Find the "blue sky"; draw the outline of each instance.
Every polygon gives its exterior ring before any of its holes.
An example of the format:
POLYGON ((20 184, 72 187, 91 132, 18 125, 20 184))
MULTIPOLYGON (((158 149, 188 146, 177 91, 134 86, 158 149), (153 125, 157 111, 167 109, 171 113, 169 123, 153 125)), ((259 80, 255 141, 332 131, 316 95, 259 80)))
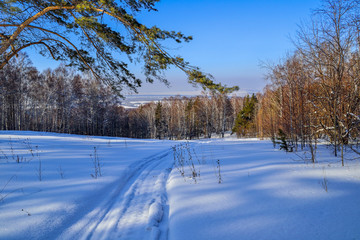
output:
MULTIPOLYGON (((180 45, 170 44, 169 51, 182 56, 192 64, 198 66, 205 72, 212 74, 216 80, 228 85, 238 85, 242 91, 261 91, 266 83, 264 79, 265 70, 259 67, 261 61, 271 61, 276 62, 294 49, 290 37, 295 35, 298 23, 309 18, 310 12, 321 4, 320 0, 256 0, 251 1, 231 0, 162 0, 156 6, 159 12, 142 12, 138 17, 142 22, 148 25, 156 25, 167 30, 175 30, 194 37, 193 41, 180 45)), ((187 83, 186 75, 177 69, 171 69, 165 74, 171 83, 171 89, 159 84, 145 84, 139 90, 140 94, 173 94, 197 90, 187 83)), ((41 70, 48 66, 53 67, 58 64, 49 64, 48 60, 38 58, 32 60, 41 70)), ((141 71, 134 66, 134 71, 141 71)))
MULTIPOLYGON (((290 37, 295 35, 298 23, 309 18, 312 10, 320 6, 320 0, 259 0, 255 1, 227 0, 164 0, 157 4, 158 13, 141 14, 140 18, 144 21, 168 29, 180 30, 184 33, 194 37, 193 41, 182 46, 176 51, 194 65, 198 66, 204 71, 212 74, 216 80, 228 85, 238 85, 242 91, 262 90, 266 83, 264 79, 265 70, 259 67, 261 61, 272 61, 276 62, 294 49, 290 37)), ((192 91, 191 85, 186 84, 186 77, 182 72, 175 70, 169 70, 166 75, 172 83, 172 88, 167 90, 171 92, 192 91)), ((140 91, 145 92, 167 91, 166 87, 156 84, 152 86, 146 84, 140 91)))

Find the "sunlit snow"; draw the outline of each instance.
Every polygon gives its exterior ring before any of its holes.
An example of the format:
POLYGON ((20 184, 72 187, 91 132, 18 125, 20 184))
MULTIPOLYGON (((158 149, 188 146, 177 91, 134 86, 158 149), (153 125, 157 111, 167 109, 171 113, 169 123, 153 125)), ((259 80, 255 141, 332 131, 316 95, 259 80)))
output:
POLYGON ((266 140, 225 138, 188 141, 149 140, 106 137, 95 137, 37 132, 0 131, 0 239, 180 239, 255 239, 360 239, 360 161, 350 153, 346 154, 345 167, 341 167, 341 163, 324 144, 319 145, 317 163, 313 164, 301 157, 306 155, 287 153, 274 149, 272 143, 266 140), (99 159, 101 175, 94 179, 95 169, 93 162, 94 148, 99 159), (174 145, 182 146, 184 150, 180 155, 174 155, 174 145), (181 155, 185 160, 183 168, 174 160, 181 155))

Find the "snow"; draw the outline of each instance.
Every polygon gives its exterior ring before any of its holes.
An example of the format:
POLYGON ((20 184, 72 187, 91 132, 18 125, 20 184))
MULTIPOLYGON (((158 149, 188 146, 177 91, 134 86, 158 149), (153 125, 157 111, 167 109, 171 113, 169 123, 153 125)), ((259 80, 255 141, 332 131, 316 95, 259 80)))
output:
POLYGON ((237 139, 230 137, 223 139, 210 139, 186 142, 182 141, 147 140, 105 137, 97 137, 37 132, 13 131, 0 131, 0 218, 0 239, 168 239, 360 239, 360 163, 358 159, 350 160, 351 154, 346 155, 345 167, 341 167, 341 163, 338 158, 334 158, 325 144, 319 146, 316 165, 304 160, 294 153, 287 153, 274 149, 271 142, 254 139, 237 139), (102 175, 95 179, 93 162, 94 146, 99 159, 102 175), (174 156, 181 156, 185 159, 183 168, 174 162, 174 156), (174 145, 182 151, 174 155, 174 145), (183 169, 183 176, 179 171, 183 169))

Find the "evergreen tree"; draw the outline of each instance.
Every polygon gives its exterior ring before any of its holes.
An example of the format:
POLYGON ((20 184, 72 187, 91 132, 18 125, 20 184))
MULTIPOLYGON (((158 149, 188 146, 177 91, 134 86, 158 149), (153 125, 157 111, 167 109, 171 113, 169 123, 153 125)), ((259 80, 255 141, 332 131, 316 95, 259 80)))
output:
POLYGON ((245 136, 251 132, 251 133, 255 132, 255 121, 254 123, 256 105, 258 101, 257 100, 256 96, 253 94, 251 98, 250 98, 248 94, 245 98, 243 107, 236 117, 234 126, 232 130, 232 133, 236 133, 238 137, 243 136, 245 136))
POLYGON ((276 144, 279 144, 280 148, 280 150, 283 150, 287 152, 291 152, 293 151, 293 147, 292 145, 288 143, 286 134, 284 132, 282 129, 279 129, 278 132, 278 137, 276 138, 277 140, 276 144))
POLYGON ((119 93, 125 85, 134 91, 143 83, 128 67, 129 62, 138 61, 143 67, 147 82, 152 82, 156 79, 168 83, 161 72, 172 66, 176 66, 187 74, 190 83, 197 84, 213 90, 225 88, 220 84, 216 84, 209 75, 202 73, 198 68, 191 65, 182 58, 173 56, 166 51, 166 47, 162 45, 163 40, 171 39, 178 43, 192 41, 192 36, 186 36, 180 32, 163 30, 155 26, 147 26, 136 19, 138 13, 144 11, 156 11, 154 4, 160 0, 133 0, 129 1, 111 0, 73 0, 69 1, 59 0, 40 1, 36 0, 6 0, 0 2, 0 70, 4 67, 9 61, 21 51, 30 47, 36 47, 40 54, 50 57, 56 60, 63 61, 79 70, 91 72, 96 78, 104 81, 119 93))

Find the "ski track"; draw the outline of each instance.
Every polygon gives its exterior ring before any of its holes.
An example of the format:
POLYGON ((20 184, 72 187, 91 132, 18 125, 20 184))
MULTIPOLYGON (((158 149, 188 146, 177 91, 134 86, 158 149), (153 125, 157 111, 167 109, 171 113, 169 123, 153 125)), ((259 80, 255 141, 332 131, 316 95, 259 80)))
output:
POLYGON ((119 186, 114 186, 115 190, 87 212, 81 214, 81 210, 76 213, 77 217, 73 222, 68 223, 68 226, 62 228, 58 239, 141 239, 158 240, 166 240, 168 231, 168 216, 169 208, 167 204, 166 185, 167 180, 172 167, 172 160, 167 157, 171 154, 171 149, 146 158, 131 165, 127 169, 128 174, 123 179, 119 179, 119 186))

